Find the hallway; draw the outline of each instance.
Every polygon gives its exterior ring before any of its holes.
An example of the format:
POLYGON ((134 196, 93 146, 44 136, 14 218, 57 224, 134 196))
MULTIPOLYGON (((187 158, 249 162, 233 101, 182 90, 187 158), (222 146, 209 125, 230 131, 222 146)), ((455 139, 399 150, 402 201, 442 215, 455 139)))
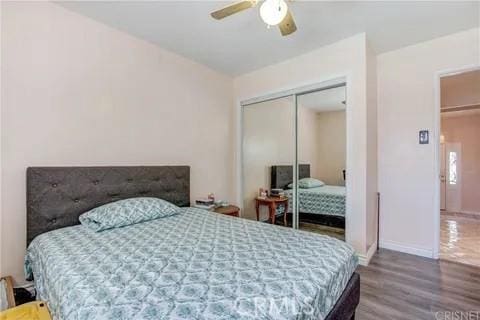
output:
POLYGON ((441 211, 441 218, 440 259, 453 261, 455 262, 477 266, 480 266, 480 217, 472 214, 456 213, 441 211))

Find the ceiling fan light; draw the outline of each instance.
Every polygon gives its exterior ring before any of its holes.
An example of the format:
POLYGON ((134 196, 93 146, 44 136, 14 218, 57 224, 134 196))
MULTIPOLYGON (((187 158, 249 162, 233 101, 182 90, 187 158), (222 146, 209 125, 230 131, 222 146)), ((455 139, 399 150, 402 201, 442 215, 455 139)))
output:
POLYGON ((286 2, 283 0, 265 0, 260 8, 260 15, 262 19, 266 24, 270 26, 274 26, 280 24, 287 15, 288 9, 286 2))

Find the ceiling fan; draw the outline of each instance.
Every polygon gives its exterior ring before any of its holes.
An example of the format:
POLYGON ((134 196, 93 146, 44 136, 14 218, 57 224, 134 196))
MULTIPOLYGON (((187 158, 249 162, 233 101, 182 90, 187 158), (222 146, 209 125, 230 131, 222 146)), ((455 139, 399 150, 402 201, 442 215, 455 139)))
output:
MULTIPOLYGON (((297 30, 291 11, 284 0, 264 0, 259 10, 262 20, 269 26, 278 26, 282 35, 285 36, 291 34, 297 30)), ((245 1, 240 1, 211 13, 212 17, 218 20, 242 11, 256 6, 261 0, 243 0, 245 1)))

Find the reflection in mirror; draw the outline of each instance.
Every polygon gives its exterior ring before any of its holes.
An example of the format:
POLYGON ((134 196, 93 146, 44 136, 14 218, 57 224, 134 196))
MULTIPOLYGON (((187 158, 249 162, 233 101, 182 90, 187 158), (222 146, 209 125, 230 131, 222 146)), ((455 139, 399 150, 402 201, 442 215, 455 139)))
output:
POLYGON ((284 214, 286 210, 290 211, 288 198, 278 194, 272 194, 271 165, 283 165, 293 167, 295 155, 295 106, 292 96, 258 103, 242 107, 242 140, 242 175, 243 211, 242 217, 250 219, 258 219, 262 221, 284 225, 288 216, 284 214))
POLYGON ((298 156, 299 170, 298 206, 299 228, 303 230, 325 234, 345 241, 346 180, 346 88, 343 86, 297 96, 298 120, 298 156))

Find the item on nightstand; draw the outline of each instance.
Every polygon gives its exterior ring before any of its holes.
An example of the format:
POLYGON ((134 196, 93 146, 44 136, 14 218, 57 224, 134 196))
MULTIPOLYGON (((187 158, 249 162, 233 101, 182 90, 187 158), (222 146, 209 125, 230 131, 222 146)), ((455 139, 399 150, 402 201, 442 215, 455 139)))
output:
POLYGON ((216 201, 215 202, 215 207, 217 208, 221 207, 225 207, 229 206, 229 205, 228 201, 218 200, 216 201))
POLYGON ((273 188, 275 189, 271 189, 270 194, 271 197, 283 197, 285 194, 283 189, 273 188))
POLYGON ((36 302, 31 302, 0 312, 0 320, 51 320, 50 314, 48 310, 46 302, 38 301, 34 301, 36 302))
POLYGON ((34 301, 36 300, 35 294, 24 288, 21 287, 17 288, 13 288, 15 300, 16 305, 19 305, 34 301))
POLYGON ((211 211, 213 211, 215 209, 215 205, 214 204, 210 205, 207 205, 195 204, 194 207, 200 209, 211 211))
POLYGON ((212 199, 204 198, 202 199, 198 199, 194 202, 198 205, 202 205, 207 206, 214 205, 214 200, 212 199))
POLYGON ((263 188, 259 188, 259 192, 258 197, 263 198, 269 197, 268 196, 268 192, 267 190, 263 188))
POLYGON ((197 208, 211 211, 212 210, 215 208, 215 204, 213 199, 208 198, 205 198, 201 199, 197 199, 195 202, 195 203, 194 207, 197 208))

